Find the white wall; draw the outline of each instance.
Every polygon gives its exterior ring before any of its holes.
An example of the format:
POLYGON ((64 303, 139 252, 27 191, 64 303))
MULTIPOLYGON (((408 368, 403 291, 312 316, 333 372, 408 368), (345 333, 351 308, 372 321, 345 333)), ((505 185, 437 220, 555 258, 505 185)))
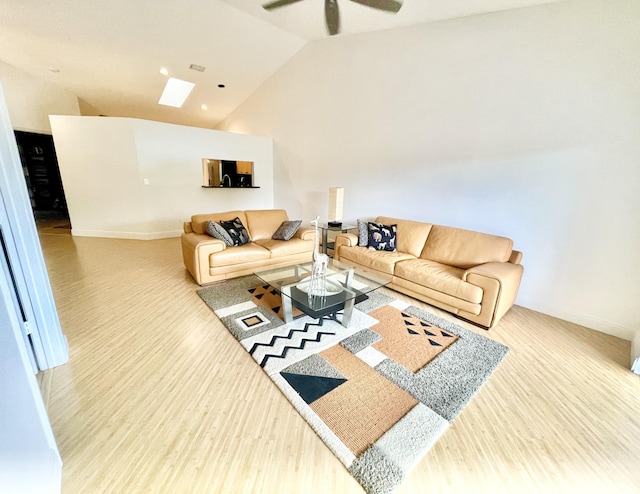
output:
POLYGON ((50 116, 51 125, 71 222, 73 235, 145 239, 172 237, 181 235, 183 221, 188 221, 193 214, 241 209, 273 208, 273 147, 271 138, 250 136, 220 131, 175 125, 129 118, 50 116), (202 189, 202 158, 254 161, 254 181, 259 189, 202 189))
POLYGON ((640 323, 640 289, 634 274, 640 272, 640 141, 640 2, 615 0, 560 3, 368 34, 330 38, 309 44, 228 118, 221 128, 272 136, 275 142, 275 203, 297 217, 326 216, 329 186, 345 186, 345 219, 390 215, 508 235, 524 253, 525 276, 516 303, 629 339, 640 323))
POLYGON ((51 134, 48 115, 52 114, 73 115, 80 115, 79 103, 75 95, 55 84, 39 78, 34 77, 1 61, 0 62, 0 81, 4 88, 5 96, 13 129, 44 134, 51 134))

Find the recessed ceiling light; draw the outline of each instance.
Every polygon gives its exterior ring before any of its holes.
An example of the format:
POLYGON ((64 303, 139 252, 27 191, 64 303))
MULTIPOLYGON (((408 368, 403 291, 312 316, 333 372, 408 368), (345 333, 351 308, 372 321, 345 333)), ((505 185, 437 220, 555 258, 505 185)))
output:
POLYGON ((218 88, 225 88, 225 85, 223 84, 218 84, 218 88))
POLYGON ((165 88, 158 102, 158 104, 180 108, 196 84, 190 82, 174 78, 168 78, 165 88))
POLYGON ((165 76, 169 74, 169 72, 167 68, 165 67, 161 67, 160 69, 160 73, 165 76))
POLYGON ((195 64, 191 64, 189 68, 192 70, 198 71, 200 72, 204 72, 206 68, 203 66, 195 64))
POLYGON ((60 69, 56 68, 50 68, 49 71, 53 73, 59 73, 60 71, 60 69))
POLYGON ((201 107, 202 110, 207 110, 208 108, 206 104, 202 104, 201 107))

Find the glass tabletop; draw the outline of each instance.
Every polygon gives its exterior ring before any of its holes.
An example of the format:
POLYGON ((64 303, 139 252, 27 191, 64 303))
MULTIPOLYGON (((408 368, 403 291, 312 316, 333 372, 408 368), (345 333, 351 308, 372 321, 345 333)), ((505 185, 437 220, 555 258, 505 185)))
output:
MULTIPOLYGON (((362 293, 367 293, 390 283, 391 278, 358 270, 349 265, 330 258, 326 274, 328 294, 333 291, 331 285, 339 285, 345 288, 352 288, 362 293)), ((279 290, 284 286, 300 285, 301 291, 305 290, 306 285, 310 280, 313 266, 312 262, 294 265, 278 267, 255 272, 256 276, 266 283, 279 290)))
POLYGON ((367 294, 391 282, 391 276, 387 277, 369 273, 356 269, 349 265, 330 258, 326 274, 326 289, 324 295, 314 295, 309 292, 313 262, 273 268, 254 273, 257 277, 277 290, 282 296, 285 309, 292 305, 311 317, 320 318, 337 312, 344 309, 343 325, 347 325, 350 318, 353 305, 368 298, 367 294))

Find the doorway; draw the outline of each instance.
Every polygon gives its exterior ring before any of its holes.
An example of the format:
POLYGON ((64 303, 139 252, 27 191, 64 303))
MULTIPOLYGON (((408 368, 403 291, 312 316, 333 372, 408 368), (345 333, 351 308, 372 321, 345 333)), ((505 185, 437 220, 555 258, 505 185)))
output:
POLYGON ((61 177, 57 160, 53 139, 51 135, 20 131, 14 131, 31 205, 39 232, 66 233, 70 234, 71 226, 61 177))

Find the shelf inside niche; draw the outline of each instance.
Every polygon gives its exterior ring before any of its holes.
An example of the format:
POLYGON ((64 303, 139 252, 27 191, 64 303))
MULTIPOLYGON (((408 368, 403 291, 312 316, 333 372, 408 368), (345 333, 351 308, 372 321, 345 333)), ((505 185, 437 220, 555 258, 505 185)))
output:
POLYGON ((201 187, 203 188, 210 189, 258 189, 261 187, 259 186, 233 186, 229 187, 217 186, 202 185, 201 187))

